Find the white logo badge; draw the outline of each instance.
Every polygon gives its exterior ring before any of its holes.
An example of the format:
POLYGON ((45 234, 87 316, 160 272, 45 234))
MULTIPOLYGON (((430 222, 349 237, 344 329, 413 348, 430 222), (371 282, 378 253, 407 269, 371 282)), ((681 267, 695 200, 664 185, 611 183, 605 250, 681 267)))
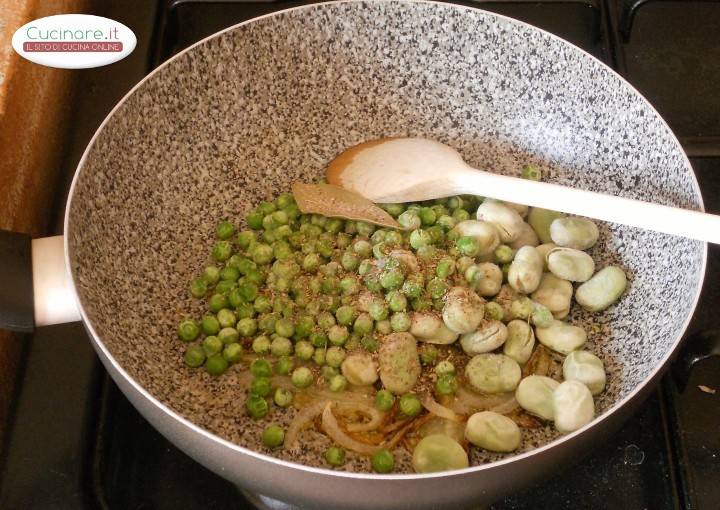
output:
POLYGON ((34 20, 19 28, 13 35, 12 46, 17 53, 26 59, 38 64, 55 68, 78 69, 98 67, 110 64, 122 59, 131 53, 137 44, 136 36, 127 26, 111 19, 90 15, 68 14, 51 16, 34 20))

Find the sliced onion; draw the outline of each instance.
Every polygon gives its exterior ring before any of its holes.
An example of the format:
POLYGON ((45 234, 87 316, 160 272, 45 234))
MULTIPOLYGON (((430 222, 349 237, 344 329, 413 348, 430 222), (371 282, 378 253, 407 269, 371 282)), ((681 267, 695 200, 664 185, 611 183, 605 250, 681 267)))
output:
POLYGON ((360 454, 371 456, 379 450, 379 446, 372 446, 353 439, 341 430, 332 411, 332 402, 326 402, 322 414, 322 427, 326 434, 337 444, 342 447, 360 454))
MULTIPOLYGON (((414 422, 418 420, 413 419, 406 424, 388 441, 382 445, 386 449, 391 450, 404 438, 406 434, 415 424, 414 422)), ((426 416, 431 416, 430 414, 426 416)))
POLYGON ((489 409, 491 411, 495 412, 499 414, 507 414, 512 412, 518 409, 519 405, 516 399, 513 397, 504 402, 489 409))
POLYGON ((465 414, 471 414, 480 411, 487 411, 506 403, 510 400, 514 400, 515 397, 513 393, 499 393, 492 395, 479 394, 460 386, 455 394, 456 398, 454 403, 450 406, 456 413, 465 414))
POLYGON ((336 401, 341 402, 355 402, 363 404, 372 405, 374 401, 372 397, 366 394, 358 392, 342 391, 344 392, 333 392, 325 390, 318 390, 312 389, 307 391, 312 396, 319 399, 336 401))
POLYGON ((441 405, 437 402, 429 395, 425 395, 422 399, 422 405, 429 411, 436 416, 450 420, 456 422, 461 422, 462 418, 452 410, 447 407, 441 405))
POLYGON ((291 449, 295 448, 300 432, 310 424, 318 415, 322 413, 324 407, 328 402, 324 400, 322 401, 315 401, 299 410, 291 422, 285 435, 284 444, 286 448, 291 449))
POLYGON ((338 408, 344 412, 358 413, 369 417, 370 421, 362 423, 353 423, 347 424, 345 428, 350 432, 364 432, 376 430, 382 422, 385 415, 375 407, 367 404, 355 402, 342 402, 338 404, 338 408))

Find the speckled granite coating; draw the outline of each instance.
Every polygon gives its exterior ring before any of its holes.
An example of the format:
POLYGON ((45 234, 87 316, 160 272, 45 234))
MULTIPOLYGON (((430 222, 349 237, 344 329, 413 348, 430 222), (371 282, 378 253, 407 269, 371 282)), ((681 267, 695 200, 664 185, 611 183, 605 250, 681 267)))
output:
MULTIPOLYGON (((288 190, 293 180, 312 181, 322 174, 325 164, 342 149, 368 139, 394 135, 431 137, 455 146, 472 166, 517 175, 523 163, 537 163, 548 181, 691 208, 700 206, 688 163, 666 126, 648 106, 615 75, 579 50, 533 28, 479 11, 440 4, 400 2, 351 2, 313 6, 261 19, 206 41, 163 67, 130 96, 97 137, 77 181, 69 215, 68 234, 72 269, 82 305, 101 339, 126 370, 155 397, 205 429, 244 446, 255 445, 261 426, 244 418, 243 399, 233 373, 215 380, 203 371, 187 369, 181 361, 184 345, 175 338, 175 326, 182 316, 201 313, 200 304, 188 296, 187 281, 204 267, 218 218, 243 216, 254 204, 288 190)), ((700 242, 603 224, 600 243, 591 251, 599 268, 613 261, 627 268, 631 287, 617 307, 597 316, 574 310, 572 318, 588 323, 590 348, 604 359, 609 372, 608 387, 596 404, 601 413, 642 383, 682 331, 701 278, 703 250, 700 242)), ((557 436, 543 429, 525 436, 524 449, 529 449, 557 436)), ((366 460, 357 460, 349 469, 366 469, 366 460)), ((474 462, 493 460, 475 452, 474 462)), ((315 452, 307 457, 320 466, 315 452)))

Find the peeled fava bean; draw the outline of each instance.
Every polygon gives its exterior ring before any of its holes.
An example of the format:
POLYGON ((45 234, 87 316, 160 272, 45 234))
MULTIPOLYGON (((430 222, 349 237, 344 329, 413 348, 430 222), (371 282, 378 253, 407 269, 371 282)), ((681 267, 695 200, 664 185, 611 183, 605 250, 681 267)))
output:
POLYGON ((507 331, 508 335, 503 347, 503 353, 507 356, 515 360, 518 364, 523 365, 528 361, 532 354, 535 344, 535 335, 531 326, 526 321, 520 320, 512 320, 507 325, 507 331))
POLYGON ((604 390, 606 382, 606 374, 603 361, 592 353, 588 351, 573 351, 565 359, 563 363, 563 378, 566 380, 573 380, 578 381, 586 385, 593 396, 600 393, 604 390))
POLYGON ((581 348, 586 342, 587 338, 586 332, 580 327, 569 324, 555 319, 550 326, 543 328, 536 328, 535 334, 539 342, 552 350, 566 355, 581 348))
POLYGON ((409 392, 415 385, 421 372, 421 368, 416 339, 410 333, 393 333, 385 338, 379 350, 379 364, 380 378, 385 388, 392 393, 401 394, 409 392))
POLYGON ((511 248, 516 250, 524 246, 529 246, 536 247, 539 243, 539 239, 536 233, 531 226, 527 223, 523 222, 522 227, 520 233, 517 238, 509 245, 511 248))
POLYGON ((576 301, 585 309, 592 312, 596 312, 603 311, 615 302, 624 293, 627 283, 627 279, 623 270, 616 266, 609 266, 600 270, 591 278, 580 286, 576 292, 576 301))
POLYGON ((475 291, 482 296, 489 297, 496 295, 499 292, 502 285, 503 277, 502 270, 496 264, 488 262, 484 262, 475 266, 479 275, 474 286, 475 291))
POLYGON ((508 207, 514 209, 523 219, 528 215, 529 206, 522 204, 511 202, 505 201, 501 202, 508 207))
POLYGON ((599 232, 597 227, 594 222, 586 218, 578 217, 567 217, 555 219, 550 225, 550 234, 552 241, 559 246, 583 250, 589 249, 595 244, 599 236, 599 232))
POLYGON ((533 207, 529 211, 527 219, 528 222, 535 231, 541 243, 549 243, 553 242, 550 232, 550 225, 555 219, 566 217, 563 213, 545 209, 533 207))
POLYGON ((470 356, 490 352, 501 346, 506 340, 508 335, 507 328, 503 323, 497 320, 483 320, 476 331, 462 335, 460 339, 460 344, 464 352, 470 356))
POLYGON ((515 450, 520 446, 521 440, 521 435, 519 427, 512 419, 497 413, 490 411, 485 411, 471 415, 467 422, 465 430, 465 436, 468 441, 476 446, 490 451, 499 452, 510 452, 515 450))
POLYGON ((595 410, 593 398, 591 392, 585 385, 578 381, 569 380, 562 383, 553 391, 553 405, 554 421, 556 429, 563 433, 567 433, 577 430, 593 420, 595 410))
POLYGON ((548 308, 552 313, 555 319, 561 319, 567 316, 571 305, 571 301, 573 293, 573 288, 570 282, 559 278, 551 273, 544 273, 537 289, 531 296, 534 301, 548 308))
POLYGON ((560 383, 549 377, 535 375, 531 375, 521 380, 515 393, 515 397, 519 405, 527 412, 546 420, 553 420, 554 416, 553 397, 554 392, 560 383))
POLYGON ((593 259, 586 253, 582 251, 570 248, 559 247, 550 251, 547 256, 547 265, 550 272, 561 279, 573 282, 584 282, 590 279, 594 273, 595 267, 593 259))
POLYGON ((528 246, 524 246, 518 250, 514 259, 510 266, 508 277, 508 282, 511 287, 518 292, 525 294, 529 294, 535 291, 539 286, 543 273, 543 267, 544 263, 540 254, 534 247, 528 246))
POLYGON ((523 220, 516 210, 498 201, 490 199, 486 199, 479 207, 477 211, 477 220, 489 222, 495 226, 498 230, 501 242, 505 243, 509 243, 517 239, 520 235, 523 229, 523 220))
POLYGON ((511 358, 503 354, 480 354, 473 357, 467 364, 465 370, 465 375, 471 387, 477 391, 490 394, 511 392, 515 390, 521 378, 521 369, 517 362, 511 358))
POLYGON ((465 468, 469 466, 469 459, 463 447, 456 441, 450 437, 444 434, 431 434, 420 440, 413 450, 412 463, 415 472, 420 473, 427 473, 460 469, 465 468))
POLYGON ((453 229, 462 237, 468 236, 476 239, 478 243, 479 247, 478 255, 484 255, 493 252, 500 242, 497 228, 492 224, 486 221, 466 220, 458 223, 453 229))
POLYGON ((347 356, 341 365, 342 374, 350 384, 357 386, 368 386, 373 384, 378 380, 377 368, 372 358, 369 354, 361 353, 355 353, 347 356))
POLYGON ((477 328, 483 318, 484 312, 484 301, 479 297, 475 291, 466 287, 454 287, 447 292, 445 304, 443 308, 443 320, 445 324, 451 331, 461 334, 472 332, 477 328))

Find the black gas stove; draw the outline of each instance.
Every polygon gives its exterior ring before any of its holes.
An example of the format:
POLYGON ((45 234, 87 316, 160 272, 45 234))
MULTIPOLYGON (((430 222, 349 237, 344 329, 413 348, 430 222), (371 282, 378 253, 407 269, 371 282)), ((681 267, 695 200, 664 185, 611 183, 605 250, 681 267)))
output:
MULTIPOLYGON (((27 338, 25 362, 0 480, 0 509, 238 509, 255 508, 235 487, 191 460, 157 433, 124 398, 97 360, 81 324, 48 327, 27 338)), ((714 509, 720 507, 720 359, 708 355, 720 353, 720 333, 699 334, 720 327, 720 248, 711 246, 705 287, 682 353, 658 389, 619 433, 574 464, 551 474, 538 486, 516 493, 491 506, 497 509, 599 509, 608 508, 649 509, 714 509)), ((607 63, 634 84, 663 115, 683 143, 697 174, 708 211, 720 214, 720 46, 715 29, 720 26, 720 2, 673 0, 500 0, 456 3, 475 6, 522 20, 565 38, 607 63)), ((55 232, 59 232, 69 181, 89 138, 116 101, 146 73, 173 54, 213 32, 255 16, 306 3, 298 1, 243 1, 173 0, 158 3, 134 0, 108 3, 95 14, 111 17, 131 27, 138 36, 138 47, 130 58, 106 68, 80 71, 72 142, 58 161, 66 182, 57 192, 55 232)))

